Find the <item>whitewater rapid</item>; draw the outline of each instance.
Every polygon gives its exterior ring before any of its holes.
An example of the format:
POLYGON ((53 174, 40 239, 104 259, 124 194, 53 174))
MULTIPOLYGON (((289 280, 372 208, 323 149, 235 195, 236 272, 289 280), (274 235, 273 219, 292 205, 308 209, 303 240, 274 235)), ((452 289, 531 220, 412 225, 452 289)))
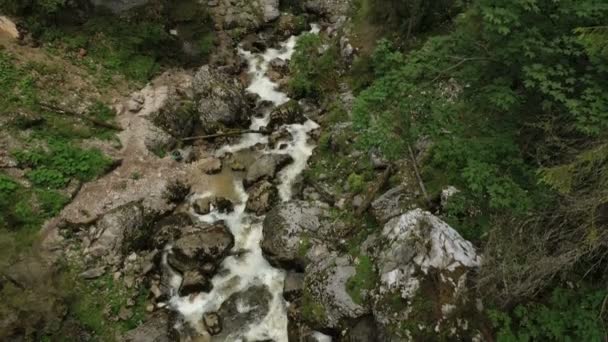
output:
MULTIPOLYGON (((263 218, 244 211, 248 197, 241 178, 235 177, 233 186, 238 198, 235 203, 233 212, 226 214, 213 211, 206 215, 198 215, 192 211, 191 214, 202 222, 213 223, 223 220, 235 238, 234 251, 245 251, 226 258, 220 268, 225 269, 212 279, 213 289, 208 293, 201 293, 193 297, 179 297, 178 292, 181 277, 175 272, 171 284, 175 284, 174 295, 169 302, 170 307, 179 312, 187 323, 196 329, 204 313, 216 312, 231 295, 244 291, 254 286, 265 285, 272 295, 268 313, 261 322, 257 322, 246 328, 244 334, 232 337, 232 341, 242 341, 272 340, 278 342, 288 342, 287 329, 288 321, 286 312, 287 304, 282 296, 285 271, 272 267, 263 256, 260 244, 263 232, 262 226, 263 218)), ((288 146, 281 149, 272 149, 267 146, 269 138, 260 134, 246 134, 236 144, 224 146, 216 152, 216 156, 220 157, 226 154, 245 150, 262 143, 265 147, 260 153, 289 154, 294 161, 278 174, 278 191, 282 201, 288 201, 292 196, 292 187, 297 177, 305 168, 315 146, 310 143, 309 133, 319 127, 313 120, 308 120, 302 124, 292 124, 284 126, 291 135, 284 143, 288 146)), ((270 48, 262 53, 253 53, 239 48, 238 53, 248 61, 248 71, 251 81, 246 91, 258 95, 262 101, 270 101, 274 108, 288 102, 289 98, 267 75, 270 62, 276 58, 288 61, 294 52, 298 37, 292 36, 277 48, 270 48)), ((265 111, 262 117, 252 117, 250 128, 257 131, 269 123, 271 108, 265 111)), ((218 195, 211 191, 193 196, 190 200, 218 195)), ((318 33, 320 28, 314 24, 310 33, 318 33)), ((162 259, 166 265, 166 254, 171 252, 169 245, 162 259)))

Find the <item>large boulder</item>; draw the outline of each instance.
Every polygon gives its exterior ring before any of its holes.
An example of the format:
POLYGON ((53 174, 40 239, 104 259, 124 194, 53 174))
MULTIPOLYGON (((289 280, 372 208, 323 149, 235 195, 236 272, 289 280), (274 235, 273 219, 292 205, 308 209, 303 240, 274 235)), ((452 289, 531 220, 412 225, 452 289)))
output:
POLYGON ((251 187, 248 192, 248 197, 246 205, 246 210, 253 212, 257 215, 262 215, 271 209, 272 206, 278 202, 279 196, 277 188, 271 183, 265 180, 262 180, 251 187))
POLYGON ((172 340, 169 335, 170 325, 170 320, 166 311, 158 311, 143 323, 136 328, 125 333, 121 341, 130 342, 168 342, 172 340))
POLYGON ((415 209, 392 219, 385 225, 379 236, 366 241, 365 246, 369 246, 379 272, 379 281, 373 301, 373 314, 380 326, 393 334, 412 334, 415 340, 428 338, 441 329, 457 339, 462 337, 459 333, 463 321, 472 317, 453 317, 452 313, 465 310, 454 310, 466 305, 466 280, 470 271, 478 267, 481 261, 473 245, 461 237, 455 230, 435 216, 420 209, 415 209))
POLYGON ((233 294, 222 304, 218 312, 221 322, 221 332, 211 337, 211 342, 237 341, 242 340, 245 334, 250 327, 254 326, 262 321, 269 311, 269 306, 272 296, 270 292, 266 286, 253 286, 244 291, 233 294))
POLYGON ((405 186, 400 185, 389 190, 372 202, 371 207, 372 213, 378 222, 385 223, 391 219, 404 213, 409 210, 413 209, 415 204, 415 200, 411 194, 405 186))
POLYGON ((109 212, 99 219, 91 231, 90 237, 91 243, 86 252, 95 257, 105 257, 109 263, 118 263, 125 254, 140 246, 148 234, 149 223, 158 214, 147 212, 140 202, 131 202, 115 209, 109 212))
POLYGON ((194 227, 193 231, 183 235, 173 243, 171 252, 168 257, 169 264, 177 270, 183 273, 193 270, 198 270, 208 268, 207 263, 218 265, 228 253, 234 245, 234 238, 223 222, 213 224, 205 225, 201 227, 194 227))
POLYGON ((295 200, 288 202, 282 203, 268 212, 263 223, 263 237, 261 245, 266 257, 272 263, 287 268, 303 269, 312 260, 316 259, 325 253, 327 249, 321 241, 320 236, 325 241, 330 240, 333 235, 328 212, 316 203, 295 200))
POLYGON ((262 179, 272 180, 281 169, 293 161, 292 157, 286 154, 264 154, 257 159, 249 168, 244 181, 245 185, 249 186, 262 179))
POLYGON ((150 117, 153 123, 167 132, 172 136, 178 138, 185 138, 191 136, 197 126, 199 118, 195 109, 192 100, 188 99, 171 99, 160 110, 151 114, 150 117))
POLYGON ((193 85, 195 95, 196 105, 202 127, 207 133, 214 133, 223 126, 232 127, 245 127, 249 120, 249 113, 250 107, 248 103, 243 85, 239 83, 236 79, 223 72, 206 65, 199 69, 194 78, 193 85))
POLYGON ((357 271, 355 266, 348 256, 342 256, 333 253, 309 265, 306 269, 304 289, 307 302, 303 305, 313 305, 317 307, 313 310, 306 310, 318 313, 314 315, 308 315, 304 319, 311 320, 313 325, 325 328, 337 329, 350 320, 358 318, 370 312, 369 308, 355 302, 351 296, 347 291, 347 282, 356 275, 357 271))
POLYGON ((279 4, 279 0, 261 0, 262 5, 263 7, 263 11, 264 21, 266 22, 270 22, 277 19, 280 15, 279 4))
POLYGON ((303 123, 307 120, 303 113, 302 107, 295 100, 291 100, 286 103, 277 107, 271 112, 269 122, 267 128, 271 130, 277 130, 280 126, 288 124, 303 123))

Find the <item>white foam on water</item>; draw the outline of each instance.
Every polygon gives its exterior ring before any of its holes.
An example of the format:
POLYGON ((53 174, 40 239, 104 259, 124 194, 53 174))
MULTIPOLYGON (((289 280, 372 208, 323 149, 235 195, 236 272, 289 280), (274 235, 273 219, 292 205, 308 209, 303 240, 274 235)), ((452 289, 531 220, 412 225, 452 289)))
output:
MULTIPOLYGON (((241 337, 247 340, 272 340, 276 342, 288 342, 286 304, 283 295, 284 271, 272 267, 263 256, 260 244, 263 235, 262 222, 263 218, 245 212, 245 207, 248 197, 241 180, 235 177, 234 186, 238 199, 231 213, 222 213, 212 210, 207 216, 190 212, 202 222, 213 223, 223 220, 235 238, 234 255, 226 258, 221 265, 222 271, 211 280, 213 287, 210 292, 187 297, 174 296, 169 300, 170 307, 181 313, 185 321, 194 327, 200 326, 200 319, 204 313, 217 311, 226 300, 233 294, 244 291, 253 286, 265 285, 272 295, 267 315, 261 321, 249 326, 241 337)), ((247 91, 259 95, 262 100, 271 102, 275 107, 290 100, 286 94, 278 90, 278 85, 270 80, 266 75, 271 60, 278 58, 288 61, 293 54, 298 37, 292 36, 277 49, 270 48, 260 55, 239 48, 239 52, 248 62, 251 81, 247 91)), ((291 199, 293 183, 306 166, 307 161, 314 149, 314 145, 310 144, 308 134, 319 126, 315 122, 308 120, 303 124, 285 125, 291 136, 286 148, 271 150, 266 147, 263 153, 289 154, 295 160, 278 174, 279 183, 278 188, 282 201, 291 199)), ((260 134, 244 134, 237 144, 222 147, 215 154, 232 153, 247 149, 258 144, 268 145, 268 138, 260 134)), ((252 118, 250 129, 258 130, 268 125, 271 109, 268 109, 261 118, 252 118)), ((172 283, 177 294, 182 279, 173 271, 172 283)), ((193 197, 189 200, 214 196, 210 191, 193 197)), ((169 245, 163 256, 163 266, 168 267, 166 255, 171 252, 169 245)), ((319 33, 319 26, 314 24, 310 33, 319 33)), ((239 306, 240 310, 246 311, 253 308, 239 306)), ((321 342, 328 339, 317 339, 321 342)))

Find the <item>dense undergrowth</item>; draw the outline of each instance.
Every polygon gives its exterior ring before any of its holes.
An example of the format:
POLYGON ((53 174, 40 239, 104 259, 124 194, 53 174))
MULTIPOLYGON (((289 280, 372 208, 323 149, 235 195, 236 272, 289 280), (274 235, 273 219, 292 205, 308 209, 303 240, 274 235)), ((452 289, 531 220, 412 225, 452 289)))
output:
MULTIPOLYGON (((608 237, 605 233, 606 179, 605 127, 608 123, 607 79, 608 57, 606 53, 608 5, 601 1, 525 2, 473 0, 454 20, 450 32, 426 37, 424 20, 439 17, 425 11, 424 1, 412 2, 421 5, 396 27, 398 35, 379 42, 372 55, 359 57, 352 71, 353 82, 360 90, 353 112, 354 127, 360 135, 359 149, 378 148, 391 160, 406 158, 408 149, 424 138, 434 141, 430 156, 424 161, 423 179, 433 196, 450 183, 462 190, 441 214, 450 223, 485 252, 485 263, 478 280, 478 286, 488 302, 504 311, 495 315, 500 340, 602 340, 606 335, 602 301, 606 295, 604 271, 608 237), (414 35, 425 37, 424 42, 415 46, 402 43, 414 35), (570 280, 577 286, 564 287, 570 280)), ((401 15, 399 10, 386 12, 376 5, 372 21, 387 20, 387 26, 398 23, 390 18, 401 15)))

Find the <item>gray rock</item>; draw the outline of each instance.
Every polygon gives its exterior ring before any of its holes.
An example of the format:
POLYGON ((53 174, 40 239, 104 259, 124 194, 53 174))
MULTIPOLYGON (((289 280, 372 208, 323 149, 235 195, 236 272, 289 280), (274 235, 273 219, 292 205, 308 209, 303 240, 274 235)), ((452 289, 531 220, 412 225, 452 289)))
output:
POLYGON ((105 274, 105 267, 101 266, 103 267, 98 267, 90 269, 87 270, 81 273, 80 272, 80 277, 89 280, 98 278, 105 274))
POLYGON ((169 326, 170 326, 168 314, 166 311, 158 311, 149 318, 145 320, 143 324, 134 329, 129 331, 123 336, 122 340, 126 342, 167 342, 171 341, 169 334, 169 326))
MULTIPOLYGON (((465 290, 466 278, 469 270, 476 268, 480 265, 481 260, 472 244, 461 237, 455 230, 435 216, 420 209, 415 209, 392 219, 385 225, 379 237, 372 238, 374 259, 379 271, 380 279, 373 305, 374 316, 379 324, 385 326, 393 326, 408 318, 411 310, 407 310, 413 299, 420 293, 424 293, 425 298, 433 301, 433 305, 443 309, 458 305, 458 301, 465 290), (391 305, 386 305, 387 301, 402 300, 401 308, 397 310, 391 305), (429 291, 435 291, 434 297, 429 295, 429 291)), ((438 322, 428 322, 434 325, 438 322)))
POLYGON ((372 316, 366 316, 361 319, 350 329, 348 331, 343 340, 346 342, 371 342, 380 341, 378 334, 378 330, 376 324, 372 316))
POLYGON ((122 257, 125 252, 131 250, 131 246, 135 244, 135 240, 141 237, 145 233, 143 230, 150 218, 150 214, 154 215, 154 213, 146 213, 140 202, 131 202, 115 209, 104 215, 95 225, 92 236, 90 236, 92 241, 91 246, 87 249, 87 253, 95 257, 110 256, 118 256, 122 257))
POLYGON ((190 270, 201 269, 203 265, 209 262, 216 264, 220 263, 234 245, 234 238, 226 226, 221 222, 212 225, 208 225, 204 227, 197 227, 197 231, 184 235, 173 244, 172 253, 169 254, 168 261, 171 266, 183 273, 190 270))
POLYGON ((440 202, 442 208, 446 208, 448 205, 451 197, 459 193, 461 191, 460 190, 453 186, 449 186, 441 191, 440 202))
POLYGON ((207 292, 211 289, 211 285, 209 281, 200 271, 196 270, 190 270, 183 273, 182 278, 182 283, 179 291, 181 296, 187 296, 191 294, 196 294, 202 292, 207 292))
POLYGON ((216 210, 221 213, 227 213, 233 211, 234 207, 233 203, 229 200, 222 197, 216 197, 212 196, 210 197, 205 197, 196 199, 192 204, 193 209, 197 214, 201 215, 205 215, 209 213, 213 210, 216 210))
POLYGON ((177 140, 171 135, 160 128, 153 125, 149 123, 146 128, 143 139, 145 147, 150 151, 156 154, 160 154, 172 150, 176 146, 177 140))
POLYGON ((261 179, 271 180, 282 168, 292 162, 293 160, 288 154, 264 154, 255 161, 248 169, 244 182, 248 186, 253 184, 261 179))
POLYGON ((204 130, 208 133, 214 133, 223 126, 232 127, 245 127, 249 121, 248 114, 250 110, 249 104, 246 98, 244 87, 238 81, 227 74, 205 65, 196 74, 193 81, 193 85, 196 101, 196 105, 201 123, 204 130))
POLYGON ((277 107, 271 112, 269 122, 267 129, 273 130, 277 130, 281 126, 288 124, 303 123, 307 120, 303 113, 302 107, 295 100, 291 100, 286 103, 277 107))
POLYGON ((246 210, 256 213, 256 215, 262 215, 268 211, 269 211, 272 206, 278 202, 279 198, 277 187, 265 180, 262 180, 251 187, 248 191, 248 199, 246 205, 246 210))
POLYGON ((195 109, 191 99, 182 99, 178 94, 172 94, 170 99, 166 101, 165 105, 161 107, 158 111, 151 113, 150 118, 153 123, 173 136, 177 138, 183 138, 190 137, 198 123, 199 118, 195 109))
POLYGON ((211 337, 212 342, 236 341, 242 339, 244 333, 248 330, 249 326, 258 323, 267 315, 269 308, 269 303, 272 297, 268 289, 264 286, 253 286, 242 292, 236 293, 231 296, 223 303, 217 313, 221 319, 221 323, 222 329, 220 334, 211 337), (248 308, 246 311, 241 308, 248 308))
POLYGON ((304 284, 304 273, 296 272, 287 272, 284 282, 283 295, 287 301, 293 301, 301 296, 304 284))
POLYGON ((310 260, 308 255, 315 245, 319 244, 317 237, 322 236, 326 239, 332 236, 328 213, 320 207, 312 203, 296 200, 280 204, 273 208, 266 216, 263 223, 263 239, 261 245, 266 257, 271 263, 285 267, 303 269, 310 260))
POLYGON ((222 160, 218 158, 213 157, 210 157, 203 159, 198 163, 200 163, 201 171, 206 174, 215 174, 219 173, 222 169, 222 160))
POLYGON ((267 23, 277 19, 280 15, 279 6, 279 0, 262 0, 263 11, 264 21, 267 22, 267 23))
POLYGON ((415 206, 415 199, 408 192, 407 187, 400 185, 389 190, 372 202, 371 207, 372 213, 378 222, 385 223, 392 218, 400 215, 411 209, 415 206))
POLYGON ((207 330, 211 335, 218 335, 222 330, 222 326, 220 318, 218 314, 216 313, 205 313, 203 316, 203 323, 204 323, 207 330))
POLYGON ((354 265, 347 256, 340 256, 335 253, 331 254, 310 265, 306 268, 305 285, 305 292, 309 294, 314 302, 322 306, 325 313, 323 320, 315 323, 327 328, 338 328, 348 320, 355 319, 369 313, 369 309, 359 304, 355 303, 346 290, 346 285, 349 279, 356 274, 356 269, 354 265))

